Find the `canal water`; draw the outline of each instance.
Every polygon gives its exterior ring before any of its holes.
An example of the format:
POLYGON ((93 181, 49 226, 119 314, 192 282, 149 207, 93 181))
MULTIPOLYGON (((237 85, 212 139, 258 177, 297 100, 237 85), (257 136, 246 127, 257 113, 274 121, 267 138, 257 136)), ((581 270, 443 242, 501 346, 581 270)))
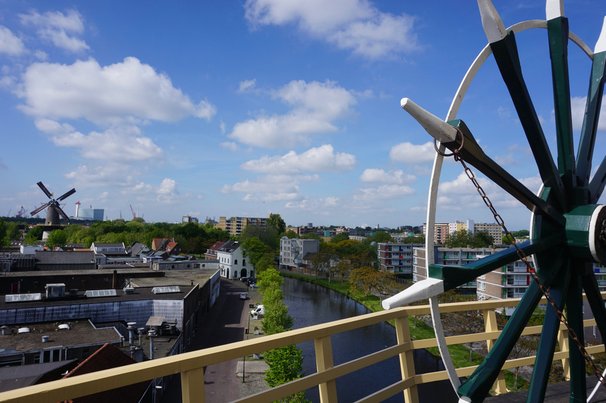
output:
MULTIPOLYGON (((367 309, 346 296, 320 286, 289 278, 284 278, 283 290, 285 302, 294 321, 294 329, 369 313, 367 309)), ((332 336, 332 344, 335 364, 340 364, 396 344, 395 328, 386 323, 381 323, 376 325, 332 336)), ((352 402, 401 380, 398 358, 394 358, 353 373, 337 380, 337 391, 340 402, 352 402)), ((448 381, 419 386, 420 402, 456 402, 457 399, 448 381)), ((415 351, 415 362, 417 374, 444 369, 441 361, 425 351, 415 351)), ((299 345, 303 352, 303 368, 306 375, 315 372, 315 356, 312 342, 306 342, 299 345)), ((306 397, 314 402, 319 402, 318 390, 315 388, 306 392, 306 397)), ((403 402, 403 396, 399 394, 386 401, 391 402, 403 402)))

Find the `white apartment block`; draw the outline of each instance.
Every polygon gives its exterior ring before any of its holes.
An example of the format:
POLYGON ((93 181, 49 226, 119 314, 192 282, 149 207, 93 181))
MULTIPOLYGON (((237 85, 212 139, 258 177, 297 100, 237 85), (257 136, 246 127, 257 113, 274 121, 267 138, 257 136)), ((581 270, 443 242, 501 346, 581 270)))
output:
POLYGON ((413 248, 423 246, 419 244, 389 243, 377 243, 377 252, 380 270, 390 272, 399 275, 410 276, 413 272, 413 248))
POLYGON ((285 236, 280 239, 280 253, 279 262, 281 269, 296 269, 306 267, 311 267, 311 255, 319 253, 319 240, 315 239, 309 239, 289 238, 285 236))
POLYGON ((248 262, 244 251, 237 241, 226 241, 217 251, 217 258, 221 277, 229 279, 239 279, 245 277, 255 277, 255 272, 254 267, 248 259, 248 262))
POLYGON ((230 217, 229 219, 224 216, 219 217, 219 222, 215 226, 216 228, 221 229, 227 231, 230 235, 235 236, 239 236, 245 228, 249 225, 254 225, 263 228, 267 227, 268 218, 248 217, 230 217))

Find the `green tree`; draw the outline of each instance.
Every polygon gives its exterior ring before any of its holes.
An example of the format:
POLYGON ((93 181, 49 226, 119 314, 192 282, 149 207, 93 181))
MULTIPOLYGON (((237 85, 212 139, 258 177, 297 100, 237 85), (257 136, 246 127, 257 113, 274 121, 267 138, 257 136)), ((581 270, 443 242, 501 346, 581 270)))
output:
POLYGON ((493 238, 485 232, 481 231, 477 232, 473 235, 469 232, 462 229, 448 235, 445 242, 445 246, 453 248, 456 247, 473 247, 478 248, 483 247, 487 247, 491 246, 494 242, 493 238))
POLYGON ((5 246, 8 244, 7 233, 7 227, 6 223, 2 220, 0 220, 0 246, 5 246))
POLYGON ((298 237, 297 233, 292 230, 289 230, 285 232, 285 236, 289 238, 289 239, 293 239, 298 237))
POLYGON ((279 214, 270 213, 268 220, 268 226, 272 227, 276 231, 278 235, 284 234, 286 230, 286 225, 284 221, 279 214))
POLYGON ((345 232, 337 234, 330 239, 330 242, 335 243, 339 243, 346 240, 349 240, 349 235, 346 233, 345 232))
POLYGON ((46 242, 46 244, 49 248, 53 249, 57 247, 64 247, 67 242, 67 235, 65 231, 63 230, 56 229, 52 231, 51 231, 46 242))
MULTIPOLYGON (((5 224, 5 237, 4 235, 5 240, 4 244, 7 245, 14 241, 19 241, 21 233, 19 229, 19 224, 16 222, 8 222, 6 223, 5 224)), ((2 240, 0 237, 0 242, 2 242, 2 240)))
POLYGON ((36 244, 41 240, 43 232, 43 227, 41 226, 32 226, 27 232, 25 236, 24 243, 27 245, 32 245, 36 244))
POLYGON ((488 247, 494 244, 494 238, 491 236, 486 232, 482 231, 477 231, 472 238, 472 245, 475 247, 488 247))
POLYGON ((403 239, 402 242, 405 244, 424 244, 425 242, 425 237, 422 235, 417 235, 419 236, 408 237, 403 239))
POLYGON ((378 231, 372 235, 369 239, 370 242, 375 241, 373 242, 382 243, 390 242, 392 239, 391 235, 388 232, 384 231, 378 231))
POLYGON ((374 294, 382 294, 389 291, 395 287, 395 279, 393 274, 388 272, 380 271, 370 267, 361 267, 351 271, 349 278, 350 290, 355 293, 361 293, 365 295, 374 294))
MULTIPOLYGON (((292 327, 293 321, 292 317, 288 313, 288 309, 283 300, 283 296, 281 287, 283 279, 275 268, 268 268, 258 275, 258 283, 260 291, 262 295, 262 300, 265 310, 265 314, 262 323, 263 329, 266 334, 274 334, 288 330, 292 327)), ((269 386, 273 387, 296 379, 302 377, 302 351, 295 345, 287 346, 267 351, 264 356, 269 368, 267 369, 265 379, 269 386)), ((297 393, 284 401, 297 402, 304 401, 304 393, 297 393)))
POLYGON ((244 250, 251 263, 256 267, 258 272, 261 270, 261 259, 267 255, 271 254, 271 251, 266 244, 262 242, 259 238, 252 236, 244 239, 241 243, 244 250))
MULTIPOLYGON (((287 346, 271 350, 265 353, 264 357, 269 367, 265 374, 265 379, 270 387, 274 387, 302 377, 302 351, 295 345, 287 346)), ((304 401, 304 392, 296 394, 285 401, 292 402, 297 402, 304 401)))

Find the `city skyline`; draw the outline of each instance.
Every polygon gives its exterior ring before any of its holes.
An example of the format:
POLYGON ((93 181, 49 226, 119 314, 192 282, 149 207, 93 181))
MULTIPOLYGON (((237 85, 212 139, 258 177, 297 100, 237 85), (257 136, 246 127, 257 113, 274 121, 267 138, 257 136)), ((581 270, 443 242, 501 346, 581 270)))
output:
MULTIPOLYGON (((374 2, 359 0, 288 2, 273 0, 173 3, 37 1, 0 3, 0 109, 2 113, 3 151, 0 155, 0 179, 4 187, 0 200, 0 216, 17 214, 22 205, 28 213, 48 200, 35 183, 41 180, 57 197, 73 187, 78 191, 61 205, 67 215, 74 215, 76 201, 105 211, 106 219, 130 218, 132 209, 147 221, 177 222, 189 214, 200 219, 237 216, 262 217, 278 212, 288 225, 331 225, 383 227, 424 224, 427 194, 434 151, 429 135, 400 107, 400 99, 407 96, 437 116, 444 117, 454 94, 469 65, 487 42, 475 2, 374 2)), ((489 59, 469 90, 460 112, 484 151, 535 193, 541 182, 516 114, 493 60, 489 59)), ((556 149, 547 37, 544 29, 516 34, 524 73, 552 153, 556 149)), ((458 164, 448 160, 441 180, 437 222, 471 219, 483 223, 495 221, 458 164)), ((602 27, 606 8, 594 2, 570 1, 563 3, 572 29, 592 50, 602 27)), ((590 73, 590 59, 572 42, 569 51, 574 130, 578 137, 590 73)), ((530 212, 478 173, 479 180, 510 229, 528 229, 530 212)), ((545 18, 545 1, 493 1, 506 26, 525 20, 545 18)), ((601 119, 597 139, 594 167, 604 157, 606 120, 601 119)))

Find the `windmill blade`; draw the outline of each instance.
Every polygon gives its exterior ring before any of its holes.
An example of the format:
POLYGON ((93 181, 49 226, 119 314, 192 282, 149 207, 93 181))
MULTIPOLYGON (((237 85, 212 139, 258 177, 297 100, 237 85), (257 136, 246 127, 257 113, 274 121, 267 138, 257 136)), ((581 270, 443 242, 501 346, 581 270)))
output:
POLYGON ((65 212, 57 205, 53 205, 53 207, 59 214, 61 216, 66 220, 69 222, 69 218, 65 212))
POLYGON ((37 184, 40 188, 47 196, 50 199, 52 199, 52 193, 46 188, 44 184, 40 181, 41 182, 37 182, 37 184))
POLYGON ((61 201, 68 197, 77 191, 73 188, 67 192, 55 200, 60 201, 61 201))
POLYGON ((49 206, 51 202, 49 201, 31 212, 30 211, 30 215, 34 216, 35 215, 39 213, 41 211, 49 206))

